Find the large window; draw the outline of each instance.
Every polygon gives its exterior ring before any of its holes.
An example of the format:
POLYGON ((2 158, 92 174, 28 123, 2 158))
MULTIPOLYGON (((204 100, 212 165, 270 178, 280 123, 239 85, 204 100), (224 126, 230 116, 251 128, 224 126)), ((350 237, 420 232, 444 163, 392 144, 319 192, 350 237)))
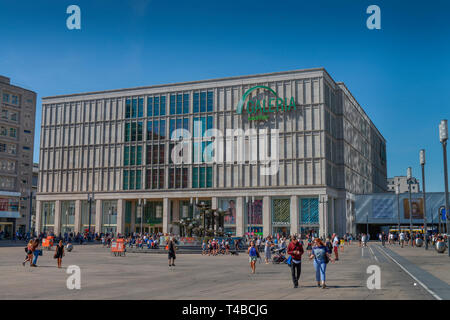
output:
POLYGON ((193 113, 204 112, 212 112, 213 110, 213 105, 214 95, 212 91, 210 91, 206 92, 194 93, 193 98, 193 113))
POLYGON ((146 146, 147 150, 147 157, 146 164, 164 164, 165 162, 165 145, 163 144, 156 144, 152 145, 148 145, 146 146))
POLYGON ((147 140, 152 140, 165 139, 166 133, 166 127, 165 120, 162 119, 160 120, 147 121, 147 140))
POLYGON ((175 119, 170 119, 169 126, 169 139, 173 138, 172 137, 172 133, 177 129, 184 129, 188 131, 189 131, 189 118, 179 118, 175 119))
POLYGON ((193 100, 193 111, 194 113, 203 112, 211 112, 213 111, 213 107, 214 95, 212 91, 210 91, 206 92, 194 93, 193 100))
POLYGON ((147 115, 148 117, 155 116, 162 116, 166 115, 166 97, 164 96, 156 96, 152 97, 148 97, 147 100, 147 115))
POLYGON ((319 223, 319 213, 318 198, 301 198, 300 205, 300 224, 303 225, 318 225, 319 223))
POLYGON ((211 188, 213 185, 212 181, 213 181, 212 167, 193 167, 192 170, 192 188, 211 188))
POLYGON ((133 141, 142 141, 143 130, 143 126, 142 121, 137 122, 125 123, 125 129, 124 127, 125 135, 125 140, 126 142, 133 141))
POLYGON ((132 165, 141 165, 142 163, 142 146, 124 146, 124 164, 125 166, 132 165))
POLYGON ((61 201, 61 231, 63 234, 67 232, 67 233, 74 232, 75 220, 75 201, 61 201))
POLYGON ((161 224, 163 220, 163 202, 161 201, 147 201, 144 207, 143 218, 143 224, 148 224, 151 226, 153 226, 157 224, 161 224))
POLYGON ((174 94, 170 96, 170 114, 173 115, 188 114, 189 112, 189 94, 185 93, 187 94, 174 94))
POLYGON ((164 168, 155 168, 153 169, 147 169, 146 172, 146 188, 149 189, 164 189, 165 172, 164 168))
POLYGON ((141 170, 124 170, 123 173, 123 190, 140 190, 142 187, 141 170))
POLYGON ((187 188, 188 174, 188 169, 186 168, 169 168, 169 188, 187 188))
POLYGON ((143 115, 143 98, 128 98, 126 99, 125 108, 125 118, 133 118, 142 117, 143 115))
POLYGON ((273 235, 277 234, 283 236, 288 236, 290 233, 290 199, 272 199, 272 217, 273 235))
POLYGON ((55 213, 55 202, 42 202, 42 208, 41 221, 42 231, 47 232, 54 231, 55 213))
POLYGON ((85 201, 81 201, 81 218, 82 232, 89 230, 89 224, 91 228, 91 231, 95 230, 95 228, 96 222, 95 224, 96 218, 95 201, 92 201, 90 207, 88 201, 84 200, 85 201), (90 220, 90 225, 89 223, 90 220))
POLYGON ((115 233, 117 230, 117 200, 103 200, 102 203, 102 232, 105 233, 115 233))
POLYGON ((203 157, 205 149, 213 142, 202 141, 206 131, 213 128, 213 116, 205 116, 203 117, 198 117, 194 118, 194 135, 193 150, 192 159, 194 163, 200 163, 213 161, 210 158, 206 159, 203 157))

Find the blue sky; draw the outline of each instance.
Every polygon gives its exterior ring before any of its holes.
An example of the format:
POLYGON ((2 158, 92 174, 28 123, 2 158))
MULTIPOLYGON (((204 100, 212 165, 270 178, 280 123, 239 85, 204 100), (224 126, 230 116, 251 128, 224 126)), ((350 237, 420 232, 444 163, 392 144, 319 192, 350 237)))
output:
POLYGON ((119 0, 25 1, 0 1, 0 24, 2 39, 0 50, 0 74, 8 76, 14 84, 28 88, 38 93, 34 161, 38 161, 41 112, 41 97, 62 94, 139 86, 316 67, 325 67, 335 81, 343 81, 387 140, 388 176, 406 175, 406 167, 412 166, 414 175, 420 178, 419 150, 424 147, 427 152, 427 191, 443 191, 442 149, 438 138, 438 124, 441 119, 450 118, 449 62, 450 52, 450 26, 448 22, 450 2, 446 1, 357 0, 279 1, 246 0, 234 1, 173 1, 119 0), (81 30, 67 30, 66 25, 66 9, 71 3, 81 7, 81 30), (381 30, 369 30, 366 26, 366 8, 374 3, 381 8, 381 30))

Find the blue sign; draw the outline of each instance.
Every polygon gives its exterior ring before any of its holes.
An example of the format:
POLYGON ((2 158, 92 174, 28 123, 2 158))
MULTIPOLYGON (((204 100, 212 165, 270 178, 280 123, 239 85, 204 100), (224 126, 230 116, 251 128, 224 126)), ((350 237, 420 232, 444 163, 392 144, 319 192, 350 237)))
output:
POLYGON ((444 206, 440 208, 441 220, 445 221, 446 219, 446 211, 444 206))

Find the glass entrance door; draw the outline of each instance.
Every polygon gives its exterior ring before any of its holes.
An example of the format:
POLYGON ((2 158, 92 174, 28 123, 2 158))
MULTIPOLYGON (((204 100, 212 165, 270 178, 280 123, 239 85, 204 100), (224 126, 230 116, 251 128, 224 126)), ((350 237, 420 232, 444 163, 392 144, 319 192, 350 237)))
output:
POLYGON ((11 239, 13 230, 13 223, 8 222, 4 223, 5 222, 0 222, 0 239, 11 239))

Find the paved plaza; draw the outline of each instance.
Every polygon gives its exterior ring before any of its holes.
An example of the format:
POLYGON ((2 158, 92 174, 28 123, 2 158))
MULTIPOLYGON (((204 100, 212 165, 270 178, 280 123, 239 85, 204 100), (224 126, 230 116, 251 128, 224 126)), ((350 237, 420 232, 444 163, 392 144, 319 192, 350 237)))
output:
POLYGON ((289 268, 285 265, 257 263, 255 275, 250 274, 247 255, 242 253, 238 256, 203 256, 199 254, 178 254, 175 267, 169 269, 166 254, 154 254, 130 253, 123 257, 112 256, 108 249, 98 245, 75 246, 74 251, 66 253, 62 269, 56 268, 56 262, 53 258, 53 252, 44 251, 38 262, 38 268, 23 267, 21 263, 25 254, 22 246, 0 246, 0 299, 263 299, 355 299, 359 300, 374 299, 418 299, 422 300, 443 299, 450 299, 450 260, 446 254, 438 254, 433 250, 426 251, 422 248, 390 246, 383 250, 378 242, 371 242, 368 248, 359 248, 357 244, 346 246, 344 252, 340 252, 340 260, 334 264, 330 263, 327 270, 327 280, 328 290, 315 287, 315 274, 312 262, 304 254, 299 288, 293 289, 289 268), (70 265, 78 265, 81 270, 81 290, 70 290, 65 286, 68 275, 65 268, 70 265), (381 270, 381 289, 369 290, 366 283, 369 276, 366 272, 369 265, 378 265, 381 270))

